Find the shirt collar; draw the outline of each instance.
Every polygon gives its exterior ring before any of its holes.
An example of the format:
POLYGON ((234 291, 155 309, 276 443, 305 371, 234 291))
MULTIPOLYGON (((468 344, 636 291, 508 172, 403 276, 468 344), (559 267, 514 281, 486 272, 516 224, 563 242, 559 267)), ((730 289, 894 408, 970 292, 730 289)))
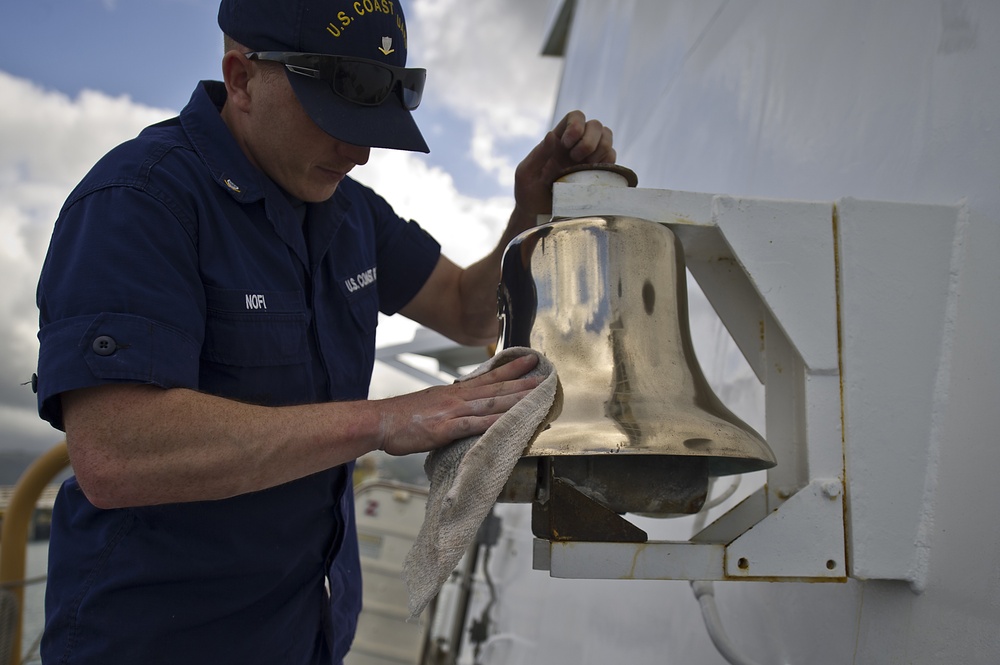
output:
POLYGON ((216 81, 201 81, 180 115, 180 122, 191 144, 209 169, 214 180, 240 202, 251 202, 264 197, 263 175, 247 158, 219 114, 226 99, 226 91, 223 83, 216 81))
MULTIPOLYGON (((221 111, 227 96, 224 83, 217 81, 201 81, 193 93, 188 103, 180 113, 180 122, 192 146, 207 166, 214 180, 240 202, 251 202, 264 198, 266 192, 282 192, 280 188, 269 180, 246 156, 221 117, 221 111)), ((321 205, 334 204, 336 209, 344 210, 350 207, 350 201, 338 188, 331 200, 321 205)))
MULTIPOLYGON (((201 81, 180 115, 180 122, 193 148, 207 166, 214 181, 240 203, 248 203, 264 199, 267 213, 279 234, 296 252, 305 264, 309 265, 301 227, 301 219, 293 213, 292 208, 283 191, 248 159, 221 117, 221 111, 227 96, 225 85, 217 81, 201 81), (288 215, 277 213, 275 205, 288 210, 288 215)), ((341 185, 330 200, 309 206, 325 211, 319 218, 326 220, 321 227, 313 229, 313 262, 317 262, 328 247, 346 213, 352 206, 351 199, 343 191, 341 185)))

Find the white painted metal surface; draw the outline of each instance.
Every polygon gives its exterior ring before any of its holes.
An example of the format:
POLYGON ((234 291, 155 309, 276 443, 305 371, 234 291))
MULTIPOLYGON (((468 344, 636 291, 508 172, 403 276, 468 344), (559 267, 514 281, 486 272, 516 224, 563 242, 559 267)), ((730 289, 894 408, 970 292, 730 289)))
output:
MULTIPOLYGON (((950 337, 960 299, 956 280, 965 270, 963 209, 939 206, 880 204, 850 200, 840 203, 839 232, 843 268, 841 274, 844 363, 844 408, 848 430, 845 453, 851 486, 850 507, 852 515, 850 537, 854 575, 860 578, 906 578, 919 590, 924 590, 932 552, 928 536, 933 532, 942 445, 962 457, 966 442, 942 438, 942 411, 948 409, 951 390, 943 382, 949 380, 954 339, 950 337)), ((988 457, 966 459, 969 469, 992 461, 988 457)), ((981 516, 976 505, 969 504, 968 520, 981 516)), ((985 408, 976 418, 984 423, 990 416, 985 408)), ((965 376, 950 377, 965 382, 965 376)))
MULTIPOLYGON (((780 458, 805 434, 808 452, 770 480, 763 506, 780 505, 784 495, 823 498, 825 489, 808 478, 836 480, 834 446, 811 447, 824 438, 842 439, 850 580, 830 584, 724 582, 714 585, 719 612, 734 646, 757 662, 831 665, 879 663, 995 663, 1000 661, 1000 534, 993 508, 1000 504, 1000 443, 995 421, 1000 389, 1000 261, 1000 39, 1000 4, 989 0, 791 0, 707 1, 577 0, 565 41, 565 71, 555 115, 580 107, 615 128, 620 161, 639 173, 641 187, 725 194, 728 198, 668 191, 660 195, 679 216, 716 218, 733 240, 732 255, 760 279, 739 280, 722 268, 695 274, 705 291, 733 284, 732 311, 719 314, 734 321, 764 320, 765 338, 789 341, 764 351, 745 330, 733 334, 754 372, 768 384, 766 435, 780 458), (768 221, 766 199, 823 202, 837 206, 832 232, 821 238, 778 214, 768 221), (779 426, 771 391, 777 384, 801 417, 779 426), (831 364, 830 300, 837 307, 839 357, 831 364), (737 297, 762 291, 772 299, 765 315, 737 297), (833 281, 814 275, 832 251, 838 260, 833 281), (831 419, 829 403, 843 403, 843 413, 831 419), (810 257, 804 277, 797 261, 810 257)), ((663 663, 720 665, 724 662, 709 640, 687 582, 557 579, 523 569, 531 554, 525 508, 503 506, 502 593, 493 611, 493 636, 478 663, 663 663)), ((687 540, 692 522, 677 520, 647 528, 658 541, 687 540)), ((715 366, 731 367, 731 352, 716 351, 715 366)), ((693 256, 713 245, 685 242, 693 256)), ((761 485, 755 477, 735 501, 761 485)))

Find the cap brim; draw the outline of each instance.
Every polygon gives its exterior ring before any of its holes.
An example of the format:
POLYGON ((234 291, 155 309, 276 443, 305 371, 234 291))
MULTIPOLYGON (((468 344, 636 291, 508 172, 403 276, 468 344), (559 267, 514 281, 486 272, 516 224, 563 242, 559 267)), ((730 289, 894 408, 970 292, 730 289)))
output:
POLYGON ((354 145, 414 151, 428 153, 429 149, 420 132, 410 112, 394 97, 377 106, 363 106, 349 102, 333 92, 327 83, 322 80, 285 71, 298 100, 312 120, 328 134, 337 139, 354 145))

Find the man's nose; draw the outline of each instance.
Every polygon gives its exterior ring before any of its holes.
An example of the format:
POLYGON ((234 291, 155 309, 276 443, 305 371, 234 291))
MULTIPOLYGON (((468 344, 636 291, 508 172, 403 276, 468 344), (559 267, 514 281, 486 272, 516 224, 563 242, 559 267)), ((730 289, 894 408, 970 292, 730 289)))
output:
POLYGON ((340 145, 340 153, 355 164, 359 166, 366 164, 369 159, 371 148, 344 143, 340 145))

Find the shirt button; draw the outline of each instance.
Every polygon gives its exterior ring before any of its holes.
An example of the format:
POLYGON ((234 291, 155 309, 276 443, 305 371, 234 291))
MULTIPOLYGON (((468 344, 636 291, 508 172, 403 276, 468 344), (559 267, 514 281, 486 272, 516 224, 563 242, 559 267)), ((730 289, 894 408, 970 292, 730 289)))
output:
POLYGON ((112 355, 118 348, 116 341, 111 336, 102 335, 95 339, 92 345, 92 349, 97 355, 104 356, 112 355))

